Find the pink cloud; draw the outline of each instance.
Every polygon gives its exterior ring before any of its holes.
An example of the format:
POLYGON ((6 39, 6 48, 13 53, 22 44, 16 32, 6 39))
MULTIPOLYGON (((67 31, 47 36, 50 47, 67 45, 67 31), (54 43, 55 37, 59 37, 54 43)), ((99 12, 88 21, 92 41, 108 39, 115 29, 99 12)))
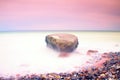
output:
MULTIPOLYGON (((100 0, 96 0, 98 1, 92 0, 88 2, 87 0, 62 0, 58 1, 54 0, 14 0, 8 1, 10 0, 5 1, 3 0, 1 1, 0 10, 0 16, 2 21, 6 21, 6 22, 10 20, 13 24, 17 22, 29 22, 29 20, 33 20, 32 23, 34 24, 27 26, 23 24, 22 26, 18 25, 15 26, 15 29, 51 29, 49 28, 56 29, 57 29, 55 26, 59 26, 58 29, 70 29, 67 26, 73 26, 77 29, 88 29, 86 28, 95 29, 101 29, 101 26, 103 27, 102 29, 106 29, 111 28, 111 30, 114 24, 115 24, 119 25, 120 21, 119 8, 120 10, 120 1, 118 0, 110 0, 112 1, 106 0, 108 1, 100 0), (36 20, 44 21, 44 24, 35 23, 36 20), (51 21, 52 19, 52 23, 51 24, 46 22, 45 21, 51 21), (59 20, 59 19, 61 19, 60 23, 59 20), (44 26, 45 27, 40 27, 40 26, 44 26), (34 28, 34 26, 38 26, 36 27, 34 28), (75 27, 76 25, 77 27, 75 27), (52 27, 49 27, 50 26, 52 27)), ((72 30, 73 27, 71 27, 72 30)))

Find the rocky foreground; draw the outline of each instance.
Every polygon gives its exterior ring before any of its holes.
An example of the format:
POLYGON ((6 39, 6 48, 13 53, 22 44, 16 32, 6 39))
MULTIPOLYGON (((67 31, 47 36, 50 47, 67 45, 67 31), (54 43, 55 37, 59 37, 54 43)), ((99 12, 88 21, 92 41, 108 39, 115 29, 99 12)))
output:
POLYGON ((23 76, 20 75, 22 74, 16 74, 16 76, 4 77, 0 76, 0 80, 120 80, 120 52, 109 52, 107 53, 103 53, 102 58, 95 63, 97 63, 101 62, 102 59, 107 59, 106 61, 102 62, 100 67, 96 66, 92 66, 86 69, 83 68, 83 70, 80 69, 80 71, 76 71, 63 73, 55 73, 39 74, 27 74, 23 76))

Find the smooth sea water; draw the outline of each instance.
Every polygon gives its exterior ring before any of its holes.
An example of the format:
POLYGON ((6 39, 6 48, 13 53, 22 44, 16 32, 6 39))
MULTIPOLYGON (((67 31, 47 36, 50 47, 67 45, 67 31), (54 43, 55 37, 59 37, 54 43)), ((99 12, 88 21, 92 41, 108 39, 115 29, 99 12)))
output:
POLYGON ((43 31, 41 32, 1 32, 0 35, 0 75, 7 75, 19 73, 23 74, 32 73, 38 73, 57 72, 63 72, 77 70, 73 67, 78 66, 80 66, 90 59, 90 57, 88 56, 86 56, 87 51, 90 50, 98 50, 99 52, 99 53, 120 51, 120 32, 99 32, 95 31, 91 32, 79 31, 56 31, 43 31), (53 34, 54 33, 68 33, 76 35, 78 37, 79 43, 78 48, 72 53, 70 54, 72 55, 66 58, 61 58, 57 56, 60 54, 60 53, 46 47, 45 38, 45 36, 49 34, 53 34))

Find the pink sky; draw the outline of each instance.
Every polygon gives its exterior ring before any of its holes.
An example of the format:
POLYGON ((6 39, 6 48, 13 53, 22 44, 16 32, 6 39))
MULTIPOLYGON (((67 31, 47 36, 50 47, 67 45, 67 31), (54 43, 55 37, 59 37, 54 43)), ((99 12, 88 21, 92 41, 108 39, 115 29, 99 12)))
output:
POLYGON ((13 30, 11 31, 18 30, 120 30, 120 0, 90 0, 92 1, 84 0, 43 0, 1 0, 0 3, 0 31, 6 31, 13 30))

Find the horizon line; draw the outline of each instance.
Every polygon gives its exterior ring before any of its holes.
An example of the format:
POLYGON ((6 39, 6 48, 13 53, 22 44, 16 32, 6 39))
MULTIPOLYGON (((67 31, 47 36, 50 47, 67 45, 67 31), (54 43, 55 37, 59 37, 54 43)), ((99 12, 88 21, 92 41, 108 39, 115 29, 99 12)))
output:
POLYGON ((57 32, 120 32, 120 30, 8 30, 10 31, 4 30, 6 31, 2 30, 4 31, 0 31, 0 33, 3 32, 54 32, 52 31, 57 32))

